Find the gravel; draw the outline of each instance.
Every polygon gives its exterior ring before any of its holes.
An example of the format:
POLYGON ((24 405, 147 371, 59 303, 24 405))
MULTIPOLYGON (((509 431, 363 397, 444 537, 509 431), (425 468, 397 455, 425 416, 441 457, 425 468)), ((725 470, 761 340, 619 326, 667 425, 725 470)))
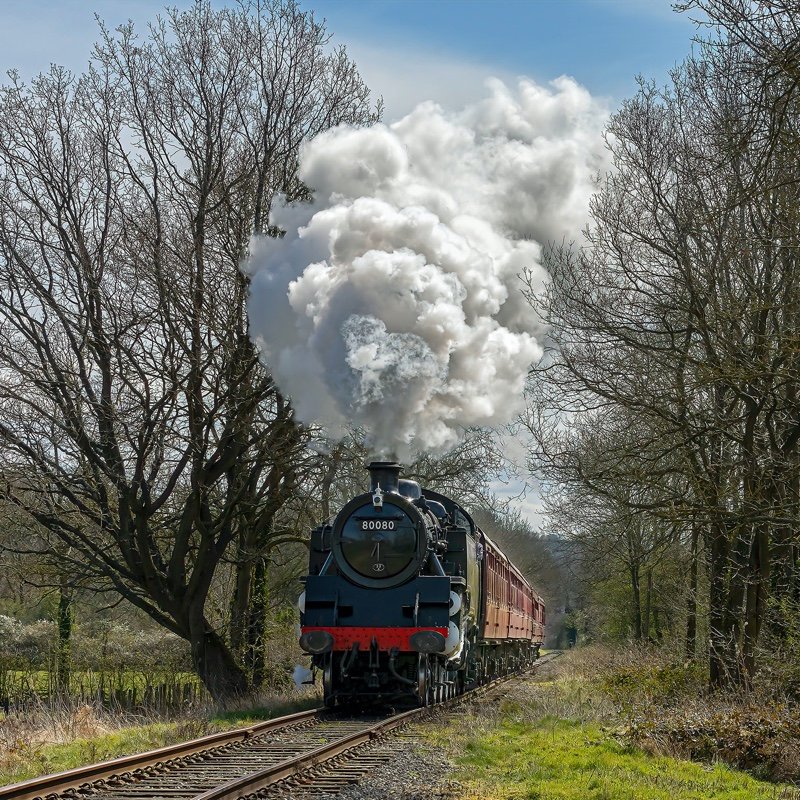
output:
POLYGON ((338 800, 453 800, 461 796, 458 783, 448 779, 452 772, 453 766, 441 748, 424 745, 415 739, 399 743, 396 755, 379 770, 361 779, 359 784, 353 785, 334 795, 320 795, 321 800, 334 797, 338 800))
MULTIPOLYGON (((295 800, 391 800, 455 800, 463 795, 458 783, 452 780, 453 766, 443 748, 422 741, 414 726, 360 749, 358 754, 347 761, 348 769, 358 774, 357 782, 335 789, 326 790, 319 784, 327 779, 324 771, 318 769, 315 776, 306 776, 300 781, 294 779, 260 794, 260 798, 291 798, 295 800)), ((435 714, 434 721, 444 722, 444 714, 435 714)))
MULTIPOLYGON (((508 683, 479 698, 468 699, 454 708, 436 710, 424 721, 360 749, 358 754, 347 760, 350 784, 331 785, 337 780, 343 781, 342 777, 331 779, 330 774, 320 769, 260 793, 259 799, 276 798, 298 800, 402 800, 456 800, 464 795, 464 787, 452 777, 457 769, 448 757, 446 749, 424 740, 417 729, 422 725, 443 725, 453 721, 456 725, 480 726, 482 718, 489 719, 501 712, 508 695, 521 696, 532 689, 524 678, 508 683)), ((547 679, 555 665, 543 663, 535 674, 539 680, 547 679)))

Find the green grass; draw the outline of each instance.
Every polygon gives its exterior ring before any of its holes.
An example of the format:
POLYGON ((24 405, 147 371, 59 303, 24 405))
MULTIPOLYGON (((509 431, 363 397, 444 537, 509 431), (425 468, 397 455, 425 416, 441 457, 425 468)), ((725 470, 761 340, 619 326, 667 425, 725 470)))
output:
POLYGON ((664 800, 774 800, 800 797, 789 788, 761 782, 744 773, 719 765, 707 766, 661 756, 652 756, 634 748, 624 746, 593 724, 545 718, 536 724, 507 721, 488 726, 479 734, 467 734, 452 724, 436 735, 437 739, 450 742, 451 753, 460 772, 455 777, 463 787, 462 800, 664 800))
POLYGON ((279 698, 275 700, 269 705, 246 709, 239 709, 217 712, 211 718, 211 722, 222 726, 235 727, 245 727, 252 723, 290 714, 317 707, 321 705, 321 697, 315 694, 308 694, 298 698, 291 697, 279 698))
POLYGON ((312 696, 305 696, 294 700, 280 700, 269 706, 252 709, 233 710, 171 722, 156 722, 144 725, 124 727, 117 730, 88 738, 78 738, 62 743, 41 743, 29 736, 20 735, 0 750, 0 787, 43 775, 58 772, 131 754, 142 752, 218 732, 247 726, 256 722, 317 706, 320 699, 312 696))
POLYGON ((15 783, 46 774, 64 771, 80 766, 103 761, 125 755, 157 748, 189 738, 181 735, 186 726, 180 723, 156 723, 147 725, 125 728, 115 732, 85 739, 81 738, 65 743, 41 744, 31 740, 22 739, 12 743, 10 748, 0 755, 0 785, 15 783))
POLYGON ((630 745, 618 734, 623 719, 618 704, 610 699, 601 676, 595 673, 588 676, 565 657, 542 668, 535 676, 494 701, 468 705, 436 727, 419 726, 419 733, 435 746, 444 746, 456 768, 453 777, 459 788, 452 796, 461 800, 800 800, 800 792, 790 786, 764 782, 723 764, 702 764, 663 755, 654 755, 630 745))

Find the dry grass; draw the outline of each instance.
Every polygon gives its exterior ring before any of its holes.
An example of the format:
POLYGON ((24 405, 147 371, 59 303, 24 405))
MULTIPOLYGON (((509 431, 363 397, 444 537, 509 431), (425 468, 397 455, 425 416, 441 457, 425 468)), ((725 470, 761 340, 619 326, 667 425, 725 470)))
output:
MULTIPOLYGON (((800 785, 800 706, 768 672, 762 675, 751 692, 709 692, 705 677, 705 666, 696 662, 677 661, 669 651, 652 648, 633 649, 592 646, 569 652, 562 666, 571 671, 575 679, 582 677, 598 689, 610 702, 617 720, 615 734, 621 743, 635 745, 655 754, 697 760, 710 764, 723 763, 745 770, 760 778, 800 785)), ((604 724, 608 724, 608 713, 603 713, 604 724)))
POLYGON ((589 648, 572 652, 542 667, 533 680, 509 690, 504 697, 494 697, 464 706, 458 716, 432 729, 419 728, 422 736, 446 749, 455 765, 450 775, 458 783, 450 796, 464 800, 651 800, 798 800, 800 793, 793 786, 765 783, 719 762, 707 766, 671 756, 658 748, 641 749, 620 733, 628 710, 644 696, 659 696, 658 680, 651 678, 640 685, 642 695, 627 690, 626 704, 619 703, 623 687, 631 687, 627 677, 633 671, 647 670, 666 677, 663 693, 675 696, 676 686, 686 684, 683 666, 674 675, 674 666, 658 654, 633 656, 628 653, 589 648), (619 675, 627 676, 620 684, 613 679, 619 675))
POLYGON ((31 702, 21 711, 5 716, 0 713, 0 785, 6 784, 196 738, 218 731, 239 727, 317 705, 319 700, 314 690, 276 692, 256 698, 228 704, 223 708, 210 704, 186 709, 179 714, 113 712, 98 705, 76 705, 65 702, 31 702))

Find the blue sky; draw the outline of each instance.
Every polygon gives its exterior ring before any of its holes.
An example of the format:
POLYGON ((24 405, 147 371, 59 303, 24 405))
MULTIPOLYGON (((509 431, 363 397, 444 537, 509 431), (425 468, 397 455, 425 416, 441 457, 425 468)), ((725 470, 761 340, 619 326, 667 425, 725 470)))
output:
POLYGON ((439 59, 462 62, 509 76, 525 75, 543 83, 564 73, 573 76, 593 93, 618 100, 635 90, 635 75, 640 71, 663 82, 670 68, 687 53, 695 27, 686 16, 673 13, 667 0, 442 0, 384 0, 356 3, 339 0, 318 0, 312 6, 329 20, 330 27, 356 48, 368 43, 439 59))
MULTIPOLYGON (((336 41, 347 45, 376 95, 384 95, 388 120, 398 117, 426 98, 455 107, 483 95, 483 80, 492 75, 511 82, 523 75, 544 83, 564 73, 574 77, 594 94, 608 98, 612 106, 634 91, 637 72, 664 83, 671 67, 688 53, 695 28, 686 16, 673 13, 667 0, 301 0, 303 6, 325 17, 336 41)), ((55 62, 81 71, 97 32, 92 16, 95 11, 113 27, 128 18, 143 25, 166 4, 157 0, 39 0, 35 5, 25 0, 0 0, 0 72, 17 67, 26 78, 55 62)), ((177 0, 178 7, 187 7, 189 0, 177 0)))

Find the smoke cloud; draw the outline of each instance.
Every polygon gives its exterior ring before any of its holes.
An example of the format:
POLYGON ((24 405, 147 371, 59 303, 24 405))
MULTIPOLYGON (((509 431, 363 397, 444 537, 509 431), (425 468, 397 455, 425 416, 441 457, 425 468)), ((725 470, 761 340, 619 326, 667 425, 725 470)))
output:
POLYGON ((601 133, 607 115, 604 107, 571 79, 561 77, 546 88, 524 79, 515 90, 492 80, 487 98, 454 114, 428 101, 394 124, 361 129, 337 128, 316 137, 302 151, 300 178, 314 190, 314 203, 275 207, 270 221, 286 231, 284 238, 256 237, 244 270, 252 277, 249 310, 251 332, 280 387, 292 398, 299 420, 323 424, 334 437, 352 423, 367 430, 374 456, 408 459, 415 452, 441 453, 456 445, 465 426, 505 424, 520 410, 527 370, 541 355, 542 328, 521 293, 520 273, 528 269, 538 284, 547 278, 540 264, 542 243, 577 238, 585 220, 594 177, 607 166, 601 133))

